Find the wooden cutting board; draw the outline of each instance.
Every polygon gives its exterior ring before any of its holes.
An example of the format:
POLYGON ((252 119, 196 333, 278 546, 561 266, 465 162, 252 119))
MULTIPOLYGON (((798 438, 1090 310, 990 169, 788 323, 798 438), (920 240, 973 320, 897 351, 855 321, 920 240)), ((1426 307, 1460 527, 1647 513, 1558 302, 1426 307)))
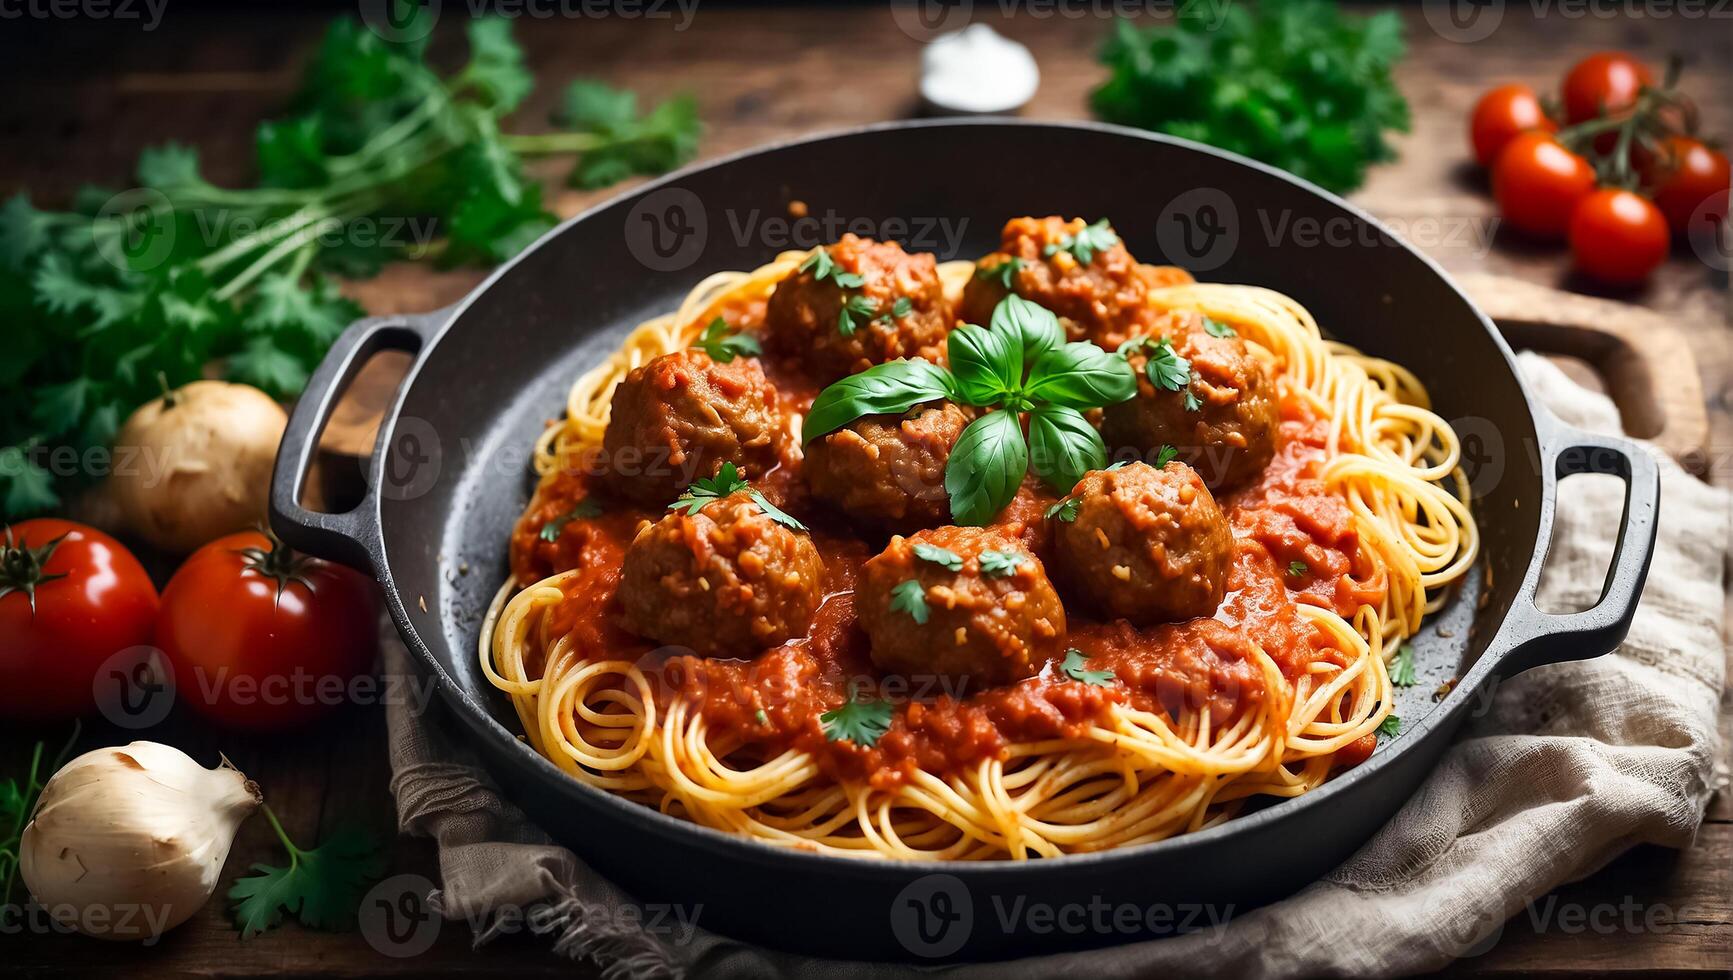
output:
MULTIPOLYGON (((1665 316, 1637 306, 1571 293, 1508 277, 1486 274, 1458 275, 1457 282, 1496 323, 1514 348, 1533 350, 1557 357, 1574 377, 1607 393, 1618 407, 1627 433, 1653 442, 1692 473, 1706 473, 1709 424, 1698 366, 1684 335, 1665 316)), ((321 442, 322 452, 338 457, 364 458, 371 452, 379 419, 408 365, 408 355, 386 351, 365 367, 335 410, 321 442)), ((403 266, 395 273, 357 286, 352 292, 368 309, 380 312, 413 312, 453 303, 478 280, 463 273, 420 273, 415 266, 403 266)), ((328 501, 342 495, 359 470, 329 459, 320 482, 328 501)))

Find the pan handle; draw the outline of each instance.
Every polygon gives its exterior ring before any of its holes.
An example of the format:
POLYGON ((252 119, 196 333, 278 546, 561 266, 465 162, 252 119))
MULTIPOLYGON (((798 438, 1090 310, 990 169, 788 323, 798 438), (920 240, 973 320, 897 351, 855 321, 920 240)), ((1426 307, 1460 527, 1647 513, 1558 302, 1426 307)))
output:
MULTIPOLYGON (((1546 614, 1533 604, 1540 568, 1518 597, 1509 619, 1518 642, 1501 666, 1513 673, 1543 664, 1590 658, 1610 652, 1626 637, 1646 580, 1654 547, 1660 488, 1658 467, 1651 453, 1628 439, 1587 432, 1559 425, 1543 464, 1553 469, 1553 487, 1566 476, 1589 473, 1619 476, 1625 483, 1624 512, 1601 597, 1591 609, 1568 614, 1546 614)), ((1549 509, 1538 541, 1543 559, 1550 542, 1554 511, 1549 509)))
POLYGON ((278 451, 270 492, 270 520, 273 531, 292 548, 375 574, 377 554, 378 472, 397 408, 395 402, 383 420, 368 465, 365 495, 357 507, 342 513, 319 513, 304 508, 298 500, 317 451, 319 439, 336 404, 357 373, 376 352, 388 349, 413 352, 418 362, 449 318, 448 309, 428 314, 373 316, 351 324, 336 340, 308 382, 291 415, 278 451))

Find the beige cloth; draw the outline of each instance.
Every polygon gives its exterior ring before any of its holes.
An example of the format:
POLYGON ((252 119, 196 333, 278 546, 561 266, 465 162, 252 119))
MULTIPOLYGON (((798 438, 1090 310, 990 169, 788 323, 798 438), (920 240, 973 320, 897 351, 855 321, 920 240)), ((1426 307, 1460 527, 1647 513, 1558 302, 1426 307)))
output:
MULTIPOLYGON (((1499 685, 1420 791, 1379 834, 1343 865, 1294 897, 1236 918, 1222 928, 1088 952, 953 969, 967 977, 1091 976, 1383 976, 1424 971, 1491 948, 1507 919, 1563 883, 1583 877, 1639 842, 1683 848, 1691 841, 1713 788, 1717 705, 1724 678, 1722 575, 1729 542, 1730 500, 1663 459, 1659 538, 1645 594, 1625 645, 1606 657, 1533 669, 1499 685)), ((667 944, 616 912, 629 898, 535 828, 496 791, 467 748, 447 739, 451 726, 394 706, 389 717, 394 783, 402 830, 439 841, 443 887, 431 897, 448 919, 485 923, 494 908, 540 905, 528 922, 560 953, 590 961, 607 976, 849 976, 895 972, 896 968, 820 961, 752 947, 699 930, 684 943, 667 944)), ((1540 605, 1554 611, 1588 607, 1597 599, 1623 500, 1619 488, 1585 477, 1567 482, 1540 605)), ((1525 354, 1520 361, 1534 391, 1564 420, 1580 427, 1616 433, 1618 416, 1606 398, 1583 390, 1542 358, 1525 354)), ((388 670, 409 670, 407 655, 395 641, 388 645, 388 670)), ((498 924, 477 929, 478 945, 498 933, 498 924)))

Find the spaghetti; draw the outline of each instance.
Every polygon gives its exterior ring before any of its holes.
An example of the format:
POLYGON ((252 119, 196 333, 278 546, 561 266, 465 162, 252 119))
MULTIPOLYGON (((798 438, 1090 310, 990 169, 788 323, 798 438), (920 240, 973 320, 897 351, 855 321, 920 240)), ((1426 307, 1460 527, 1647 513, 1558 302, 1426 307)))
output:
MULTIPOLYGON (((577 544, 552 546, 536 531, 587 494, 584 471, 602 440, 614 388, 638 365, 690 345, 714 318, 757 329, 771 291, 808 253, 785 253, 760 269, 708 276, 670 313, 640 324, 608 360, 580 376, 569 392, 565 417, 542 434, 535 458, 541 483, 513 541, 514 577, 502 586, 483 625, 480 658, 487 679, 510 698, 530 744, 575 779, 710 827, 781 845, 826 853, 941 860, 1047 857, 1158 840, 1230 819, 1253 797, 1297 797, 1368 755, 1393 703, 1390 659, 1471 565, 1479 547, 1454 433, 1429 407, 1426 391, 1412 372, 1325 339, 1308 312, 1288 297, 1258 287, 1189 283, 1151 288, 1150 303, 1162 311, 1193 310, 1232 327, 1274 371, 1280 393, 1283 441, 1262 482, 1221 498, 1235 538, 1234 590, 1215 619, 1140 629, 1117 623, 1074 622, 1068 640, 1120 679, 1100 686, 1084 686, 1050 670, 1015 687, 964 697, 904 692, 892 739, 871 750, 824 738, 817 715, 850 697, 855 677, 870 673, 854 631, 849 588, 866 551, 844 537, 822 542, 827 564, 836 570, 811 635, 746 662, 702 661, 636 645, 607 619, 621 554, 648 510, 586 518, 577 544), (1316 568, 1302 584, 1283 579, 1280 550, 1300 547, 1316 568)), ((958 296, 975 266, 955 261, 938 267, 948 295, 958 296)), ((801 411, 787 412, 797 445, 801 411)))

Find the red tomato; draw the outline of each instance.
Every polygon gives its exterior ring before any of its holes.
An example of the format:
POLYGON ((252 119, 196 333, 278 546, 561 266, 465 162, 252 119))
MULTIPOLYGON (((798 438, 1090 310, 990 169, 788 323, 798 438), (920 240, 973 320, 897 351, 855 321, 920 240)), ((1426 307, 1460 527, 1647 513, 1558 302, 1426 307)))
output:
POLYGON ((351 681, 370 670, 376 653, 377 595, 372 581, 351 569, 296 553, 255 530, 228 535, 207 544, 191 555, 166 586, 155 636, 174 669, 177 699, 199 714, 227 727, 256 731, 278 731, 304 724, 352 695, 351 681))
POLYGON ((1470 140, 1477 162, 1482 166, 1489 167, 1495 162, 1501 150, 1520 133, 1535 130, 1551 133, 1557 130, 1557 124, 1548 118, 1535 92, 1528 85, 1508 84, 1489 90, 1477 103, 1471 117, 1470 140))
POLYGON ((1708 200, 1728 188, 1731 178, 1728 157, 1697 140, 1686 136, 1674 135, 1663 141, 1658 155, 1644 161, 1643 172, 1647 184, 1653 188, 1653 200, 1674 233, 1683 234, 1693 213, 1708 200))
POLYGON ((1654 85, 1654 78, 1648 68, 1628 55, 1618 52, 1600 52, 1589 56, 1576 64, 1565 77, 1563 91, 1563 105, 1567 123, 1576 123, 1603 115, 1616 115, 1632 107, 1636 102, 1641 88, 1654 85))
POLYGON ((1662 214, 1650 201, 1629 190, 1605 188, 1593 193, 1582 201, 1572 216, 1569 229, 1569 240, 1574 262, 1579 270, 1605 283, 1617 285, 1632 285, 1642 282, 1667 256, 1669 244, 1668 228, 1662 214))
POLYGON ((1589 163, 1580 156, 1568 150, 1546 133, 1532 132, 1518 135, 1500 153, 1492 172, 1493 193, 1504 219, 1520 231, 1539 238, 1556 240, 1564 235, 1577 204, 1595 188, 1595 174, 1589 163))
POLYGON ((113 538, 93 528, 59 519, 36 519, 9 526, 0 542, 0 717, 43 721, 68 719, 88 711, 94 703, 94 682, 98 668, 115 653, 150 642, 159 602, 157 590, 136 558, 113 538))

